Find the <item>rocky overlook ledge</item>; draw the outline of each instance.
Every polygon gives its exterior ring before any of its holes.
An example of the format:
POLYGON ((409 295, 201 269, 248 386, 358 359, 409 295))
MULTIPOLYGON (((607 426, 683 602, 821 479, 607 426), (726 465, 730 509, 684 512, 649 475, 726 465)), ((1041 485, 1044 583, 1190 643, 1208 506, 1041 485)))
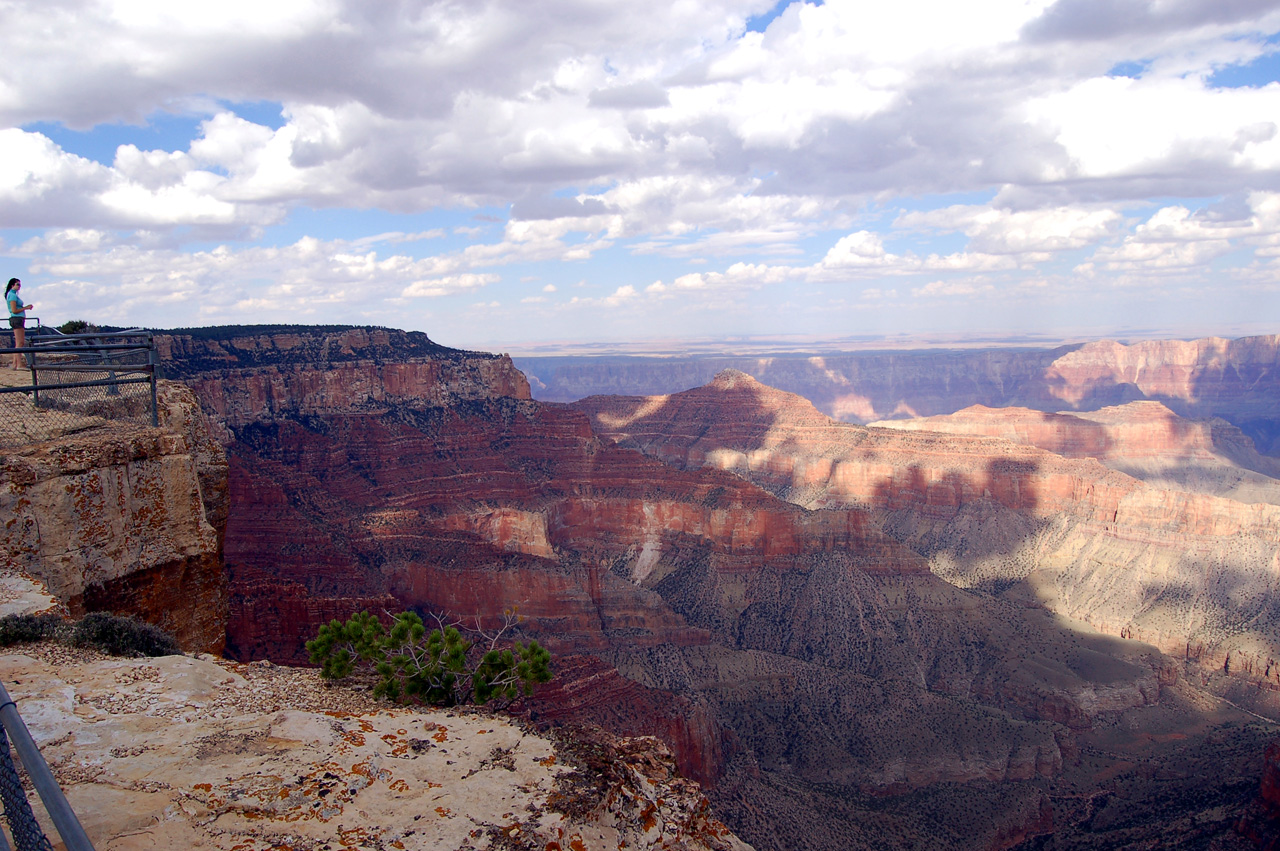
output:
MULTIPOLYGON (((224 648, 228 610, 227 582, 221 553, 228 512, 227 461, 222 447, 211 438, 192 392, 180 384, 162 381, 158 389, 159 427, 89 417, 67 420, 65 433, 23 445, 0 449, 0 554, 4 574, 16 583, 35 583, 54 605, 74 616, 101 609, 136 616, 169 630, 185 649, 219 652, 224 648)), ((42 418, 47 414, 23 402, 5 409, 9 417, 42 418)), ((18 381, 26 374, 4 371, 3 381, 18 381)))
POLYGON ((669 751, 655 738, 616 738, 593 730, 540 734, 505 717, 480 712, 390 708, 364 693, 324 686, 316 671, 232 663, 206 656, 119 660, 51 644, 17 646, 0 657, 0 672, 95 847, 123 851, 160 848, 264 849, 459 849, 668 849, 672 851, 751 851, 710 813, 699 786, 676 775, 669 751))

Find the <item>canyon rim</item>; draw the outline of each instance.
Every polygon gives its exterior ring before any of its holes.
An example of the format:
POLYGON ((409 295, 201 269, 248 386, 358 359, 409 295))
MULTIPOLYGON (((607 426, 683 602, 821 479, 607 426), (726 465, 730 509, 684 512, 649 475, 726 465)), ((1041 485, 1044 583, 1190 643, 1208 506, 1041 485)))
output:
POLYGON ((38 518, 76 508, 72 523, 11 523, 5 551, 69 610, 120 609, 165 624, 191 649, 221 652, 241 663, 300 664, 318 625, 361 609, 447 611, 491 621, 513 606, 525 617, 520 630, 554 650, 558 678, 516 709, 534 724, 594 723, 620 736, 657 736, 737 835, 757 848, 1094 847, 1254 847, 1269 835, 1268 797, 1259 790, 1279 709, 1280 513, 1275 495, 1276 338, 1137 346, 1097 344, 1060 352, 986 353, 987 373, 949 352, 929 368, 919 352, 885 376, 865 362, 841 392, 804 398, 721 363, 708 381, 653 396, 596 396, 565 403, 540 401, 509 356, 445 349, 421 334, 374 328, 280 328, 175 331, 158 339, 169 375, 170 440, 143 429, 96 440, 90 432, 5 455, 6 497, 17 515, 38 518), (88 560, 103 529, 154 530, 153 561, 123 569, 127 554, 88 560), (857 395, 868 418, 896 411, 900 419, 872 427, 827 415, 850 410, 857 395), (113 503, 133 513, 103 527, 113 503))

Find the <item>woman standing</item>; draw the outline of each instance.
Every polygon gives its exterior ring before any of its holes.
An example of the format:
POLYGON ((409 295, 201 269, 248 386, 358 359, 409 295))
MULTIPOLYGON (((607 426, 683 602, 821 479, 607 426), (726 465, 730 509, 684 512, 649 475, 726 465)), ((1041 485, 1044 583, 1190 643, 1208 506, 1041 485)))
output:
MULTIPOLYGON (((30 310, 34 305, 24 305, 19 293, 21 282, 18 278, 10 278, 5 291, 5 297, 9 313, 9 323, 13 331, 15 348, 21 348, 25 346, 25 311, 30 310)), ((15 352, 12 365, 12 369, 24 369, 25 361, 23 354, 15 352)))

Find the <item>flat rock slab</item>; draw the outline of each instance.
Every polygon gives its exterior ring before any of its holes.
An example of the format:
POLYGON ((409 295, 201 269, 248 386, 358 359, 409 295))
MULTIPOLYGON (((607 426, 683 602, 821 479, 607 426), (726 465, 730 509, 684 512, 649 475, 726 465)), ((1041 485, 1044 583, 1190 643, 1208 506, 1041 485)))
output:
POLYGON ((49 592, 47 586, 39 580, 11 568, 0 568, 0 617, 24 614, 35 614, 60 611, 60 602, 49 592))
MULTIPOLYGON (((746 848, 721 826, 705 817, 705 799, 677 779, 677 789, 632 769, 586 818, 572 819, 548 808, 552 795, 564 796, 559 779, 574 772, 559 759, 553 743, 500 716, 483 713, 388 708, 348 689, 326 687, 314 671, 178 656, 132 660, 108 659, 47 644, 23 646, 32 652, 0 656, 0 675, 98 851, 191 848, 261 851, 265 849, 457 849, 511 847, 564 848, 746 848)), ((51 839, 57 838, 38 802, 35 807, 51 839)))

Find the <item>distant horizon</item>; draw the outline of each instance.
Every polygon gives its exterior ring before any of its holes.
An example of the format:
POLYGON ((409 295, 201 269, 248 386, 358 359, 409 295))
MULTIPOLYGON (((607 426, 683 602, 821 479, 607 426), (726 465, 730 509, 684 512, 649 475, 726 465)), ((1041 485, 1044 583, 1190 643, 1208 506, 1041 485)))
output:
POLYGON ((504 352, 523 357, 550 356, 554 353, 582 356, 620 354, 650 354, 661 356, 688 353, 712 354, 711 349, 721 349, 727 354, 757 353, 766 350, 781 352, 861 351, 951 348, 955 349, 1020 347, 1049 348, 1086 342, 1113 341, 1127 344, 1156 340, 1238 339, 1280 334, 1280 328, 1260 325, 1251 331, 1247 326, 1223 333, 1180 333, 1171 329, 1130 329, 1109 334, 1083 331, 1069 334, 1004 334, 997 332, 924 333, 888 335, 755 335, 741 336, 637 339, 629 341, 549 341, 504 344, 504 352))
POLYGON ((946 349, 1019 348, 1041 349, 1109 340, 1126 345, 1144 341, 1165 340, 1187 341, 1212 338, 1232 340, 1280 334, 1280 329, 1262 325, 1252 330, 1247 325, 1224 333, 1179 333, 1171 329, 1129 329, 1115 334, 1092 334, 1084 331, 1074 334, 1011 334, 971 332, 882 335, 799 335, 795 334, 649 338, 623 341, 571 340, 474 344, 461 344, 439 339, 428 331, 384 325, 344 323, 229 323, 221 324, 149 329, 160 334, 223 328, 291 328, 308 329, 382 328, 409 333, 424 333, 433 343, 458 350, 507 354, 513 357, 694 357, 805 354, 946 349))

